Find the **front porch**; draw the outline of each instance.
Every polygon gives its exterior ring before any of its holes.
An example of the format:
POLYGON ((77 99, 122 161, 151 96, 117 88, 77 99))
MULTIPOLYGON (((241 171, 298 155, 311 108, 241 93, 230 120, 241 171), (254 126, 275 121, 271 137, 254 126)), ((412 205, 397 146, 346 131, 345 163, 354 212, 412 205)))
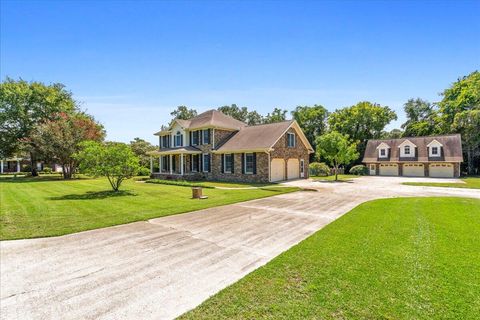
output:
POLYGON ((21 158, 9 158, 5 159, 1 159, 0 162, 0 174, 7 173, 20 173, 21 171, 21 162, 24 160, 21 158))
POLYGON ((205 179, 204 175, 201 171, 201 151, 192 147, 184 147, 180 148, 156 151, 149 152, 150 158, 150 169, 152 178, 174 180, 180 179, 189 180, 194 180, 205 179), (158 160, 158 171, 154 171, 154 162, 158 160))

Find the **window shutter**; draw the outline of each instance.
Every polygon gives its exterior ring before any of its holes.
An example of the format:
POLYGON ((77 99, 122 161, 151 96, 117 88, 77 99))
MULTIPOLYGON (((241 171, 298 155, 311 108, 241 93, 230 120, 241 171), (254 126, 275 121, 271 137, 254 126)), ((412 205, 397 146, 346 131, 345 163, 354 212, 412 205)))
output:
POLYGON ((199 157, 199 172, 203 172, 203 154, 200 154, 199 157))
POLYGON ((198 133, 199 131, 199 143, 197 144, 202 145, 203 145, 203 130, 199 130, 198 133))
POLYGON ((208 135, 209 139, 208 143, 211 144, 212 144, 212 129, 208 129, 208 135))
POLYGON ((257 159, 256 155, 258 154, 254 153, 253 154, 253 174, 256 174, 257 172, 256 157, 257 159))
POLYGON ((210 154, 208 155, 209 163, 208 172, 211 172, 212 164, 212 155, 210 154))
POLYGON ((221 173, 225 173, 224 163, 225 155, 223 154, 221 154, 221 173))
POLYGON ((183 134, 179 137, 181 137, 180 142, 180 146, 183 146, 184 145, 183 140, 183 134))
POLYGON ((190 172, 194 171, 193 170, 193 156, 191 153, 189 159, 190 157, 190 172))
POLYGON ((193 143, 192 138, 193 134, 192 131, 189 131, 189 145, 191 146, 193 145, 192 141, 193 143))
POLYGON ((242 174, 245 174, 245 155, 243 152, 241 155, 242 174))
POLYGON ((235 155, 233 152, 231 155, 231 172, 233 175, 234 171, 234 159, 235 155))

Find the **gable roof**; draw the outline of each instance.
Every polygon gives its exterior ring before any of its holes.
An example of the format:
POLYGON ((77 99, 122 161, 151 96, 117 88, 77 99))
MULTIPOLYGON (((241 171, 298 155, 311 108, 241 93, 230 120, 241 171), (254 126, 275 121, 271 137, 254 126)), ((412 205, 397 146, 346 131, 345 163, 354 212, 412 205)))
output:
POLYGON ((442 161, 451 162, 463 162, 463 158, 461 140, 460 134, 450 134, 450 135, 416 137, 409 137, 397 139, 375 140, 368 140, 364 155, 363 162, 376 162, 378 158, 378 152, 377 147, 382 143, 388 144, 391 148, 390 161, 400 161, 399 156, 400 156, 399 147, 407 140, 416 145, 417 147, 418 156, 416 161, 423 162, 429 162, 428 153, 428 145, 435 140, 443 145, 443 154, 444 156, 442 161))
POLYGON ((300 138, 309 151, 313 152, 313 149, 300 128, 296 122, 296 121, 291 120, 276 123, 250 126, 244 127, 236 133, 222 145, 218 147, 215 151, 222 152, 254 151, 266 151, 272 148, 281 137, 285 134, 287 130, 293 126, 296 130, 300 138))

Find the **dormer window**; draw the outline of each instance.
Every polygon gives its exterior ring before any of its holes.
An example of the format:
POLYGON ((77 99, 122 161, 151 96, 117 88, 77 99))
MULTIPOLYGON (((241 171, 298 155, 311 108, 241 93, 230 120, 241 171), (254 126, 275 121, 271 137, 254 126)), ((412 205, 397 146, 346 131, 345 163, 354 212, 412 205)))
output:
POLYGON ((389 156, 389 152, 390 146, 384 142, 383 142, 377 147, 378 153, 378 157, 381 158, 388 158, 389 156))
POLYGON ((406 155, 410 155, 410 145, 409 147, 408 145, 404 147, 404 154, 406 155))
POLYGON ((438 147, 432 147, 432 152, 431 150, 432 155, 438 155, 438 147))
POLYGON ((429 155, 429 157, 441 157, 441 149, 443 146, 440 142, 435 139, 434 140, 430 142, 427 146, 429 155))

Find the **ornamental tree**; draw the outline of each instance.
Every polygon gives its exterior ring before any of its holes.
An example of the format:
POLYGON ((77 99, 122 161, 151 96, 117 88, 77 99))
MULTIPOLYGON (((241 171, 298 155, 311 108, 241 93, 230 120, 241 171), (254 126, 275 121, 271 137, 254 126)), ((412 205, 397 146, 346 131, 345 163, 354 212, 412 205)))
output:
POLYGON ((32 141, 45 159, 52 160, 61 164, 63 171, 63 175, 64 179, 70 179, 75 172, 78 164, 74 156, 80 149, 80 143, 90 140, 95 141, 99 141, 103 140, 105 133, 103 126, 96 122, 93 117, 82 112, 72 113, 73 114, 62 113, 58 115, 57 119, 47 121, 38 125, 34 133, 31 137, 32 141))
POLYGON ((345 165, 359 158, 359 154, 357 151, 357 144, 349 141, 349 137, 347 135, 343 135, 337 132, 333 131, 328 133, 321 136, 317 137, 316 141, 317 147, 316 152, 318 157, 322 157, 334 167, 335 171, 335 181, 339 180, 338 179, 338 170, 339 166, 343 164, 345 165))
POLYGON ((79 163, 79 167, 82 172, 88 175, 96 177, 103 176, 107 178, 113 190, 117 193, 123 181, 136 175, 140 167, 138 158, 127 144, 116 142, 109 142, 101 143, 92 141, 82 143, 82 149, 74 156, 79 163))

